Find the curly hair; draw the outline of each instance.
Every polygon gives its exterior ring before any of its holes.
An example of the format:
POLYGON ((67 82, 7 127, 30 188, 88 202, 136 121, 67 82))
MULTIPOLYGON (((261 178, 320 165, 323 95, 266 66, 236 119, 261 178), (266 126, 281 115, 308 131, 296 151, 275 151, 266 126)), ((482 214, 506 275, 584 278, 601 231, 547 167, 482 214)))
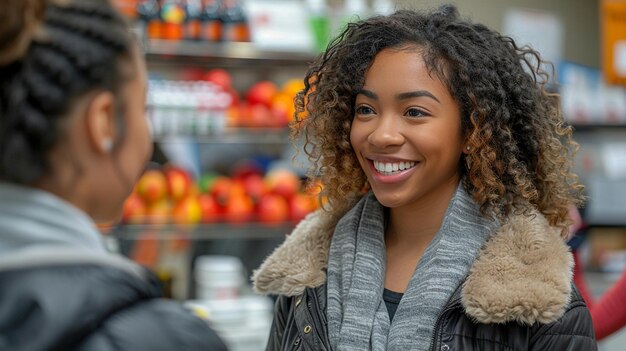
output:
MULTIPOLYGON (((32 184, 49 170, 48 153, 61 137, 62 131, 61 125, 77 98, 92 91, 103 90, 117 94, 123 82, 131 77, 127 67, 131 61, 134 43, 126 22, 107 0, 6 0, 0 18, 0 137, 0 179, 19 184, 32 184)), ((117 121, 120 134, 124 132, 121 116, 117 121)))
POLYGON ((460 106, 462 131, 473 151, 462 159, 459 167, 464 186, 479 205, 484 215, 501 219, 513 213, 529 215, 535 209, 545 215, 551 225, 562 229, 565 236, 569 222, 568 206, 583 204, 583 187, 572 170, 573 156, 578 146, 572 139, 572 128, 566 125, 559 108, 558 95, 546 90, 549 74, 543 69, 540 54, 529 47, 520 47, 510 38, 479 24, 460 18, 455 7, 447 5, 431 12, 400 11, 388 16, 379 16, 348 24, 342 33, 329 44, 328 48, 311 66, 304 80, 305 87, 296 98, 296 118, 292 125, 293 138, 304 137, 304 150, 312 165, 310 176, 319 176, 324 187, 322 194, 327 197, 331 213, 339 216, 352 205, 369 185, 350 144, 350 131, 357 92, 363 87, 366 73, 376 55, 383 49, 419 49, 430 72, 440 79, 460 106))

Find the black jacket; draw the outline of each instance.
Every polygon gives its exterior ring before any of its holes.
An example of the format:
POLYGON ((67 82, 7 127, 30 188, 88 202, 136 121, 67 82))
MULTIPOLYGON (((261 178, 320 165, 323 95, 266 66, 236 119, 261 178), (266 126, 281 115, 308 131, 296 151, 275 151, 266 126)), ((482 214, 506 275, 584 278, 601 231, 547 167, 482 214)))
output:
POLYGON ((0 258, 0 350, 21 351, 87 350, 92 351, 105 351, 122 350, 143 351, 226 350, 225 346, 208 325, 176 302, 162 299, 160 285, 156 278, 146 270, 124 259, 107 255, 92 255, 64 249, 59 250, 51 249, 44 252, 23 253, 13 258, 0 258))
MULTIPOLYGON (((446 306, 437 323, 430 350, 434 351, 439 350, 448 351, 459 350, 502 351, 525 350, 586 351, 597 350, 588 310, 577 290, 572 290, 572 299, 563 316, 553 323, 546 325, 538 324, 527 326, 514 322, 498 325, 481 324, 474 322, 465 314, 461 300, 461 289, 458 289, 446 306)), ((281 296, 277 299, 273 325, 266 350, 313 350, 317 351, 330 350, 326 318, 326 285, 315 288, 308 288, 300 295, 291 297, 281 296)))
MULTIPOLYGON (((572 259, 565 244, 540 214, 533 217, 516 216, 511 218, 494 233, 482 249, 463 285, 459 287, 442 312, 435 327, 430 350, 453 351, 457 350, 504 351, 550 350, 567 351, 597 351, 590 315, 580 295, 571 282, 572 259)), ((334 222, 320 213, 310 216, 298 226, 281 247, 274 252, 254 275, 255 287, 259 292, 279 295, 277 300, 274 321, 267 350, 330 350, 327 331, 325 270, 334 222)))

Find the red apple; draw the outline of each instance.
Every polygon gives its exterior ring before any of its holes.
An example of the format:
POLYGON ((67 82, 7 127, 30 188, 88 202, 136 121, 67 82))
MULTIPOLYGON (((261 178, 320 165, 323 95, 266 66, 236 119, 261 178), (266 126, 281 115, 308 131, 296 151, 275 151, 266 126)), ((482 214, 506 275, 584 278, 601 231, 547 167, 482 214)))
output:
POLYGON ((299 222, 309 213, 314 209, 311 206, 311 202, 310 198, 306 195, 302 194, 296 194, 289 202, 289 211, 290 219, 295 222, 299 222))
POLYGON ((262 128, 271 126, 274 118, 271 111, 268 107, 263 104, 257 104, 251 105, 248 109, 248 114, 244 116, 245 121, 247 126, 255 128, 262 128))
POLYGON ((208 194, 200 194, 198 200, 200 205, 201 213, 201 222, 206 223, 211 223, 218 222, 222 215, 222 209, 212 196, 208 194))
POLYGON ((242 181, 237 179, 238 180, 233 180, 227 196, 228 196, 228 200, 229 202, 231 198, 242 197, 246 197, 246 191, 244 185, 242 181))
POLYGON ((192 179, 190 174, 186 171, 180 168, 174 167, 169 167, 164 171, 167 182, 168 192, 172 200, 178 201, 189 195, 191 191, 192 185, 192 179))
POLYGON ((220 87, 226 91, 232 86, 232 79, 230 75, 226 70, 222 69, 212 69, 207 71, 203 78, 204 80, 215 84, 220 87))
POLYGON ((225 218, 228 222, 233 223, 243 223, 251 220, 254 208, 252 201, 249 197, 244 195, 242 196, 233 196, 229 198, 228 202, 225 207, 225 218))
POLYGON ((199 201, 197 197, 193 196, 188 196, 176 204, 172 210, 172 218, 174 223, 181 224, 194 224, 198 223, 201 219, 201 206, 199 201))
POLYGON ((227 203, 231 187, 232 187, 233 183, 231 179, 227 177, 223 176, 218 176, 214 181, 211 191, 211 195, 213 196, 220 206, 225 206, 227 203))
POLYGON ((147 212, 147 222, 153 224, 162 224, 167 223, 170 221, 172 210, 172 206, 170 201, 164 198, 163 199, 153 204, 149 205, 147 212))
POLYGON ((126 200, 124 204, 122 217, 122 221, 126 223, 136 224, 140 224, 144 222, 147 213, 147 209, 145 204, 139 195, 135 193, 131 193, 131 194, 126 200))
POLYGON ((261 81, 251 86, 247 93, 246 98, 250 105, 261 104, 269 108, 271 107, 272 100, 274 96, 278 91, 277 86, 273 82, 267 81, 261 81))
POLYGON ((141 177, 137 183, 136 190, 139 196, 149 205, 153 204, 163 199, 167 192, 167 181, 165 175, 159 170, 147 170, 141 177))
POLYGON ((242 183, 245 189, 246 194, 252 199, 253 203, 258 205, 262 196, 268 192, 267 187, 261 175, 257 174, 252 174, 243 179, 242 183))
POLYGON ((266 175, 265 180, 268 187, 270 191, 274 193, 283 196, 285 199, 289 199, 297 193, 300 186, 300 182, 299 177, 289 170, 285 169, 276 169, 271 171, 266 175))
POLYGON ((263 223, 269 224, 273 224, 282 223, 288 220, 289 216, 289 207, 286 199, 281 196, 274 194, 265 194, 261 199, 258 205, 258 213, 259 221, 263 223))

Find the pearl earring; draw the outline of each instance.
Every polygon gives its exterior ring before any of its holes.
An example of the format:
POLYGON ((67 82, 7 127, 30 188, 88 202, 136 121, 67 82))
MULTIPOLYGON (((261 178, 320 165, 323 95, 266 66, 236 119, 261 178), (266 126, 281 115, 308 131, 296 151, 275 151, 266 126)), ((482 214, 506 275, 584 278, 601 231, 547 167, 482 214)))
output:
POLYGON ((113 147, 113 141, 110 139, 105 139, 104 141, 103 139, 102 146, 103 150, 109 153, 112 151, 113 147))
POLYGON ((466 150, 469 151, 470 151, 471 147, 468 145, 467 147, 466 145, 466 150))

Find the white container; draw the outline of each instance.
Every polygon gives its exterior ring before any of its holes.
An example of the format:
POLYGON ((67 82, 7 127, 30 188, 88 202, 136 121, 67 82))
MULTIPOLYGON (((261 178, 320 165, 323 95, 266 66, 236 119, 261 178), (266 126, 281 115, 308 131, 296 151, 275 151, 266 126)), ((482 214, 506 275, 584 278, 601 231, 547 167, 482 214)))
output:
POLYGON ((197 299, 216 300, 234 299, 238 298, 245 283, 243 264, 239 258, 231 256, 215 256, 209 255, 207 256, 201 256, 196 259, 195 275, 196 283, 196 295, 197 299))
POLYGON ((185 304, 193 310, 201 310, 208 323, 223 340, 231 351, 260 351, 265 350, 271 327, 273 312, 273 302, 270 298, 262 296, 242 296, 241 298, 229 300, 197 300, 187 301, 185 304))

